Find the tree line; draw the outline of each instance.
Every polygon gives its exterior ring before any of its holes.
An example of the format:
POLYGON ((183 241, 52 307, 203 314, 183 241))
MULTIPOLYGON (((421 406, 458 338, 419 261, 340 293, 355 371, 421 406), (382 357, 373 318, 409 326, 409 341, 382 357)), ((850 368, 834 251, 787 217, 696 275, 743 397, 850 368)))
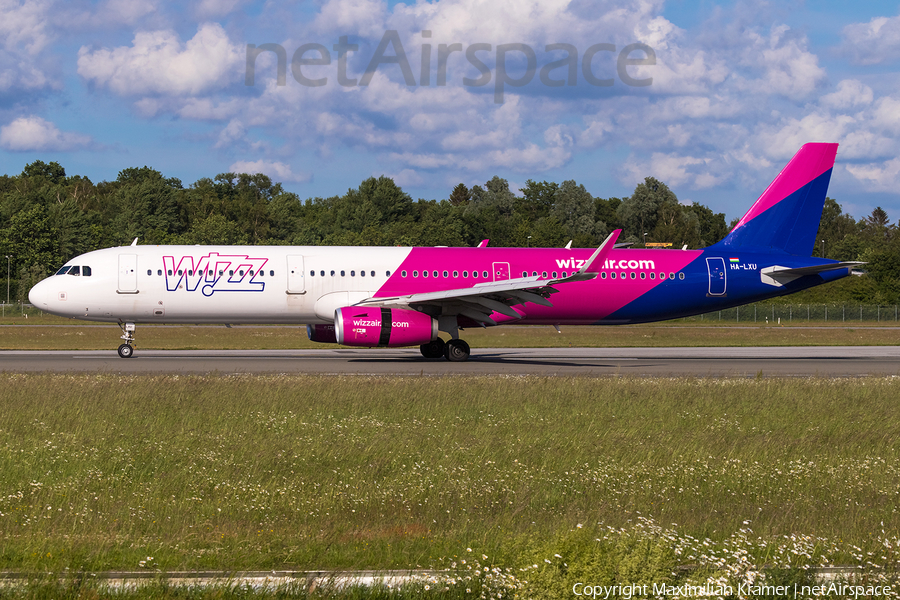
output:
MULTIPOLYGON (((188 186, 147 166, 121 170, 115 180, 95 183, 80 175, 69 176, 58 162, 34 161, 18 175, 0 175, 0 249, 9 262, 12 298, 24 302, 31 285, 76 255, 100 248, 130 244, 135 237, 142 244, 199 244, 471 246, 489 238, 492 246, 533 247, 562 247, 571 240, 573 247, 597 247, 612 229, 623 228, 621 240, 640 247, 647 243, 664 242, 695 248, 711 245, 728 234, 724 215, 699 204, 683 205, 665 183, 649 176, 637 186, 629 198, 596 198, 575 181, 554 182, 529 180, 517 195, 505 180, 495 176, 483 185, 456 185, 443 200, 414 200, 388 177, 370 177, 341 196, 302 199, 263 174, 225 173, 199 180, 188 186)), ((828 198, 819 234, 826 244, 815 251, 830 258, 868 261, 872 286, 851 285, 853 295, 870 294, 873 302, 897 302, 900 292, 900 237, 882 209, 859 221, 844 213, 835 201, 828 198)))

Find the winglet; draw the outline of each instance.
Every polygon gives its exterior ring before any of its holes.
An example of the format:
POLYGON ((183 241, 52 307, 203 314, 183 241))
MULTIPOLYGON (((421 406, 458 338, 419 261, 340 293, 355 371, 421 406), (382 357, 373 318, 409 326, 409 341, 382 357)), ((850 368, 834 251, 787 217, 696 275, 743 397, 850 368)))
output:
POLYGON ((580 270, 571 274, 570 276, 552 281, 551 285, 576 281, 581 281, 592 280, 596 277, 610 252, 615 248, 615 243, 622 231, 621 228, 613 231, 584 264, 580 270))
POLYGON ((484 239, 479 243, 477 247, 480 248, 484 248, 488 246, 489 240, 490 239, 484 239))
POLYGON ((609 253, 614 248, 615 243, 622 231, 621 229, 617 229, 612 232, 576 274, 581 275, 588 273, 599 273, 600 265, 602 265, 609 253), (594 263, 598 265, 594 269, 594 263))

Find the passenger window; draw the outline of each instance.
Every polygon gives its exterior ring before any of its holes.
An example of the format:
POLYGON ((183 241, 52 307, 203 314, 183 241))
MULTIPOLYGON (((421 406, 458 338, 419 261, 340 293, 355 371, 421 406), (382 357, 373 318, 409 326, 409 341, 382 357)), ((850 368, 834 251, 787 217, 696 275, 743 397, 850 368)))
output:
POLYGON ((345 272, 346 271, 342 270, 340 272, 341 277, 344 277, 345 276, 345 272))
MULTIPOLYGON (((218 274, 220 275, 218 276, 223 276, 224 274, 224 270, 219 270, 218 274)), ((171 275, 171 272, 168 273, 171 275)))
POLYGON ((537 277, 538 273, 535 271, 532 272, 532 277, 537 277))
POLYGON ((408 271, 404 270, 401 272, 401 276, 405 278, 406 276, 407 278, 407 272, 408 271))
POLYGON ((178 270, 177 272, 178 276, 182 276, 183 274, 183 270, 178 270))
POLYGON ((370 272, 370 276, 373 277, 375 277, 375 272, 374 270, 370 272))
POLYGON ((365 273, 367 273, 363 270, 361 270, 360 275, 361 273, 361 277, 365 277, 365 273))
POLYGON ((617 278, 615 271, 610 273, 610 278, 614 280, 617 278))
MULTIPOLYGON (((389 270, 387 271, 386 272, 386 276, 389 277, 390 277, 391 273, 389 270)), ((404 276, 405 278, 405 273, 404 276)))
POLYGON ((150 276, 152 275, 152 270, 148 269, 147 271, 147 275, 150 276))
POLYGON ((453 277, 456 278, 460 277, 459 276, 459 272, 458 271, 454 271, 453 273, 453 277))
POLYGON ((355 270, 351 270, 351 277, 355 277, 355 270))
POLYGON ((313 270, 311 270, 310 273, 311 276, 314 276, 315 275, 315 271, 313 270))
POLYGON ((320 276, 324 277, 325 275, 325 271, 323 270, 320 271, 320 276))
POLYGON ((640 275, 640 276, 642 280, 646 279, 646 273, 642 272, 640 275))
POLYGON ((432 274, 434 278, 437 278, 438 276, 438 271, 436 270, 434 270, 432 274))
POLYGON ((333 270, 330 271, 330 276, 334 277, 335 275, 335 271, 333 270))
POLYGON ((418 277, 418 272, 419 271, 415 270, 413 272, 413 277, 416 278, 418 277))
POLYGON ((679 278, 680 280, 684 280, 685 278, 685 276, 683 272, 679 273, 679 278))
POLYGON ((548 276, 548 272, 544 271, 546 272, 542 272, 542 278, 546 279, 548 276))
POLYGON ((554 279, 558 278, 558 274, 557 272, 553 272, 552 275, 554 279))
POLYGON ((423 273, 423 277, 427 278, 428 276, 428 272, 427 270, 423 270, 422 275, 423 273))
POLYGON ((653 280, 655 279, 655 272, 651 272, 650 275, 650 279, 653 280))
POLYGON ((635 272, 631 272, 630 274, 630 278, 633 280, 636 279, 636 274, 635 272))
POLYGON ((673 273, 669 273, 669 278, 670 280, 674 280, 675 276, 675 274, 673 273))
POLYGON ((162 276, 162 271, 160 268, 157 272, 158 277, 159 276, 162 276))
POLYGON ((483 278, 487 278, 489 277, 488 272, 486 270, 482 272, 483 278))
POLYGON ((232 277, 233 277, 234 273, 234 270, 229 270, 229 276, 232 277))
MULTIPOLYGON (((173 275, 173 271, 171 270, 167 270, 167 272, 168 276, 172 276, 173 275)), ((220 273, 221 275, 221 272, 220 273)))
POLYGON ((463 271, 463 278, 468 278, 468 271, 463 271))
POLYGON ((270 276, 274 276, 274 270, 270 270, 270 276))
POLYGON ((601 279, 607 279, 607 273, 605 272, 601 272, 601 279))

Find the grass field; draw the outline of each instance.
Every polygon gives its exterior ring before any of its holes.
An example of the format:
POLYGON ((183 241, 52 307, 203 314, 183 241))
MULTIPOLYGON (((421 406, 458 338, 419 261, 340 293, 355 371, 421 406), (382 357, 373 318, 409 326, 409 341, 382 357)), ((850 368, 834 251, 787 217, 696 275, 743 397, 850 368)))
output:
POLYGON ((498 564, 516 567, 540 549, 552 557, 551 546, 583 524, 594 536, 608 528, 664 526, 673 538, 727 544, 736 534, 773 541, 791 535, 809 536, 838 563, 865 559, 863 551, 885 552, 900 529, 900 424, 895 415, 900 383, 893 379, 833 380, 748 380, 535 378, 221 377, 142 377, 7 374, 0 377, 0 568, 39 571, 125 569, 436 568, 471 548, 498 564))

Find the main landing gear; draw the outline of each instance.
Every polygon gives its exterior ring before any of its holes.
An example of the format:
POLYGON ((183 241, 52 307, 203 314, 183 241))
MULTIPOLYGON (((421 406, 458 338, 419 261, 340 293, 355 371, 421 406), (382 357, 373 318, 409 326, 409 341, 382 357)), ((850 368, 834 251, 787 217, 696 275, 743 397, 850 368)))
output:
POLYGON ((119 322, 119 326, 123 333, 121 337, 125 342, 118 347, 118 355, 122 358, 132 358, 134 353, 135 327, 135 323, 125 323, 119 322))
POLYGON ((420 346, 420 351, 423 356, 428 359, 437 359, 443 357, 452 362, 462 362, 468 359, 471 351, 469 345, 464 341, 460 339, 451 339, 445 343, 440 337, 428 343, 420 346))

